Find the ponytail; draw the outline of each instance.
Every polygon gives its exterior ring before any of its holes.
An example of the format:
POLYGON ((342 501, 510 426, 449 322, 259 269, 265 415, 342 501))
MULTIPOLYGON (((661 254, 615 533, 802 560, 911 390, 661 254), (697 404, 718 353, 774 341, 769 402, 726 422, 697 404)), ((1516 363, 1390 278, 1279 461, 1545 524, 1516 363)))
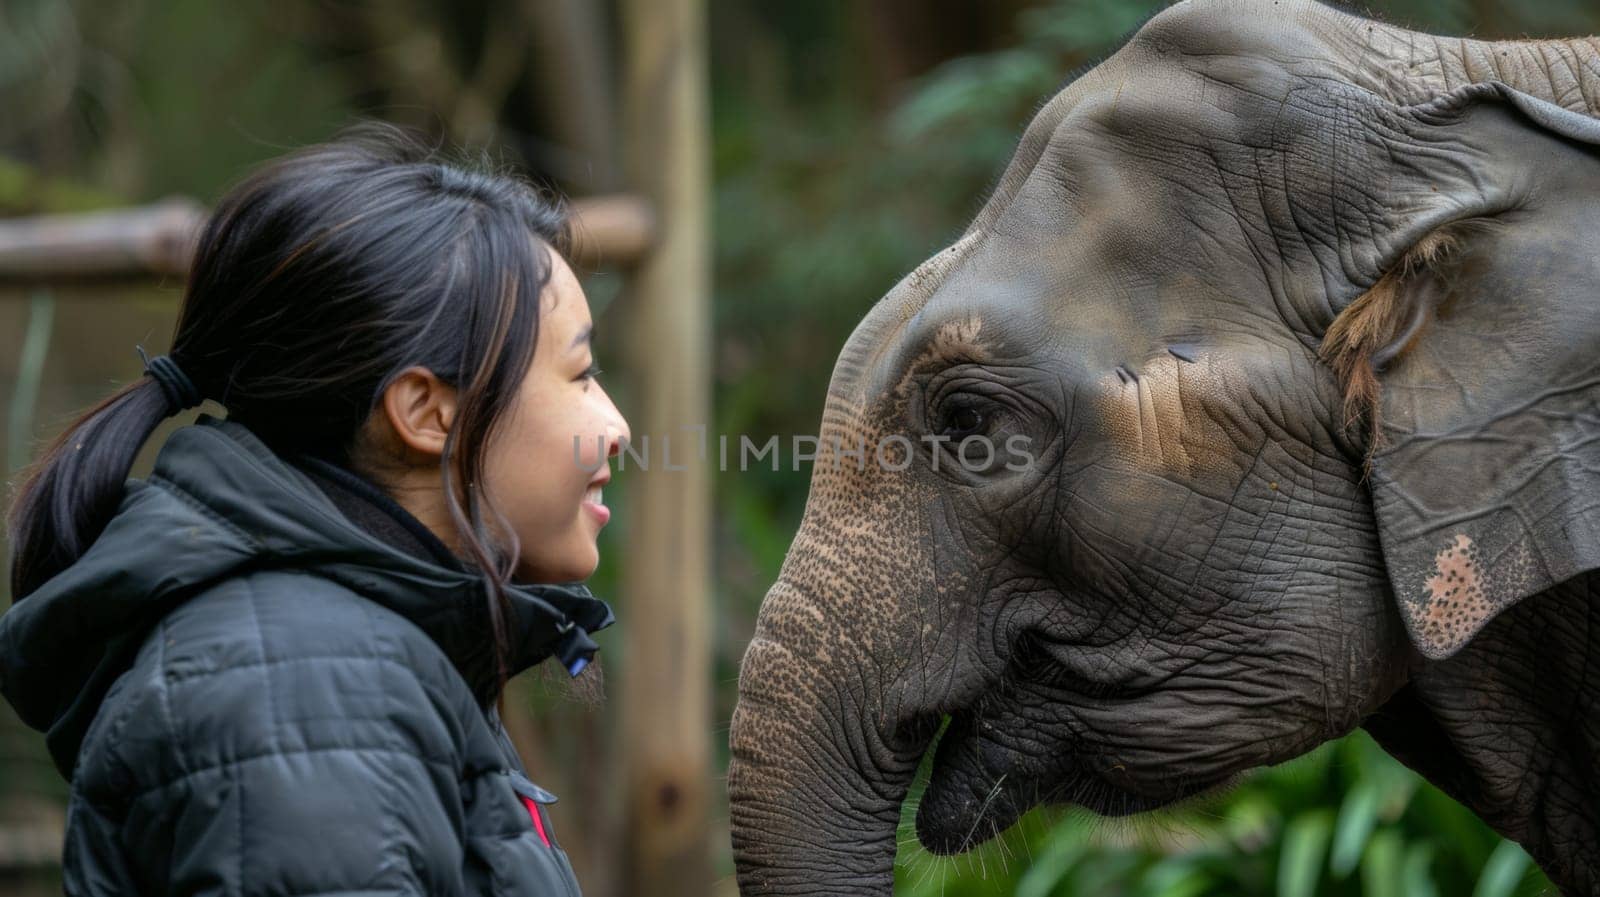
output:
POLYGON ((124 387, 84 413, 61 433, 27 472, 6 520, 12 550, 10 582, 14 602, 23 598, 79 558, 101 532, 120 503, 128 473, 142 445, 165 416, 168 400, 154 379, 148 378, 124 387))
POLYGON ((19 601, 82 556, 107 525, 123 498, 125 482, 136 457, 153 430, 172 413, 200 403, 200 392, 169 356, 148 359, 138 348, 147 365, 145 378, 125 386, 82 414, 57 437, 27 471, 5 521, 13 554, 9 581, 14 601, 19 601))

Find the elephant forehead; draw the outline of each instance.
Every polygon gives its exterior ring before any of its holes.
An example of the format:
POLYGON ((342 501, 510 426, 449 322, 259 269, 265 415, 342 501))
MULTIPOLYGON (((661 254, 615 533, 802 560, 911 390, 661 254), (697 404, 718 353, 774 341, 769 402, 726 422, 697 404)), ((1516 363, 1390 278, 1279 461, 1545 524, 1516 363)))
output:
POLYGON ((962 263, 985 236, 975 229, 909 273, 874 306, 853 331, 836 361, 829 389, 829 405, 856 409, 882 393, 881 379, 911 330, 911 326, 955 268, 962 263))
POLYGON ((1225 423, 1245 398, 1245 366, 1221 353, 1186 351, 1192 362, 1169 353, 1149 360, 1137 368, 1124 364, 1097 377, 1091 384, 1096 424, 1117 455, 1144 470, 1188 478, 1225 473, 1233 468, 1241 438, 1225 423))

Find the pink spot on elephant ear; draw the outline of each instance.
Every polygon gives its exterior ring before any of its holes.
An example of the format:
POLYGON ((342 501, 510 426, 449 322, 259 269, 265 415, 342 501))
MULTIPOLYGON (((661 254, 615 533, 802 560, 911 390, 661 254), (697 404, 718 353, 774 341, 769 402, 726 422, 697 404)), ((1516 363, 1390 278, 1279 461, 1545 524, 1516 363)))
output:
POLYGON ((1494 612, 1495 608, 1488 600, 1480 553, 1473 540, 1464 534, 1457 534, 1450 544, 1437 553, 1434 560, 1435 572, 1426 580, 1422 606, 1416 617, 1415 633, 1424 648, 1437 653, 1448 653, 1463 645, 1494 612))

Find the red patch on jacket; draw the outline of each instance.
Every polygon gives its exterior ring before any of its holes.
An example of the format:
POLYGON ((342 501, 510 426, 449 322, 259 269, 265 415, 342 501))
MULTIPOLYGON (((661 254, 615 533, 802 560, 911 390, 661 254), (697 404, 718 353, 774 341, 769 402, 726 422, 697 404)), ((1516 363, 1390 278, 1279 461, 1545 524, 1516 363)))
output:
POLYGON ((552 845, 544 826, 538 804, 530 798, 518 795, 529 813, 536 831, 543 843, 548 847, 552 845))

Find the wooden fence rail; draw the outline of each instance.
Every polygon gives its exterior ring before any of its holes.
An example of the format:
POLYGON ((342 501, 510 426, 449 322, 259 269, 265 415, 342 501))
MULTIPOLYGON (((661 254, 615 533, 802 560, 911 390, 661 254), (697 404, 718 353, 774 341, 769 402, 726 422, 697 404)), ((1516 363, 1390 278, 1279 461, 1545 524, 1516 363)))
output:
MULTIPOLYGON (((174 198, 146 206, 102 212, 0 219, 0 284, 52 284, 113 279, 139 279, 186 275, 206 209, 192 199, 174 198)), ((583 270, 598 267, 630 267, 644 257, 656 240, 655 216, 650 204, 636 196, 618 195, 575 200, 571 205, 575 242, 574 263, 583 270)))

